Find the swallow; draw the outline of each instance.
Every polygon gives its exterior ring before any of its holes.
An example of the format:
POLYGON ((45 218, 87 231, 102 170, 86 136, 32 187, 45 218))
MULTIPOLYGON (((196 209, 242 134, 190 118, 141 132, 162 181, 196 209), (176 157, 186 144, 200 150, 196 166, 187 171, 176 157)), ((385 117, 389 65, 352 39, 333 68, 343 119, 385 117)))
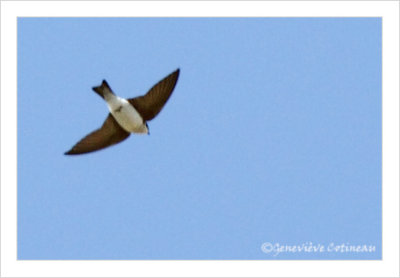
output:
POLYGON ((87 135, 72 147, 69 151, 65 152, 65 155, 75 155, 89 153, 103 149, 121 142, 129 137, 131 133, 142 134, 149 134, 148 122, 155 118, 160 112, 170 97, 176 85, 181 69, 177 69, 156 84, 144 95, 129 99, 122 98, 116 95, 104 79, 101 85, 91 89, 104 99, 109 109, 109 113, 101 127, 87 135))

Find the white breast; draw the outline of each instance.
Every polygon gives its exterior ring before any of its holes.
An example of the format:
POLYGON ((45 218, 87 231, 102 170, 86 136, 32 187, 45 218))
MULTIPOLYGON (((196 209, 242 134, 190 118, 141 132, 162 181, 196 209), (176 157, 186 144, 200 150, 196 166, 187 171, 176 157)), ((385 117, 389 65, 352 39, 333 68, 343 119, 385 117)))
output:
POLYGON ((117 96, 114 96, 106 100, 108 105, 109 110, 114 117, 117 122, 128 132, 141 133, 148 133, 147 127, 144 123, 142 118, 138 112, 134 108, 126 99, 121 98, 117 96))

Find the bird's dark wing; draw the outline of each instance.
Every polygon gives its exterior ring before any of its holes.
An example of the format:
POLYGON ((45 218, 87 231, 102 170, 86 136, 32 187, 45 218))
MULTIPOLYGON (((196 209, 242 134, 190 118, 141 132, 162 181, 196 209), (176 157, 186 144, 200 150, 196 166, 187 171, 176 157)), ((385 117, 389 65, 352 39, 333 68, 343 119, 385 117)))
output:
POLYGON ((149 121, 153 119, 161 110, 169 98, 173 91, 177 82, 180 70, 178 69, 170 74, 151 88, 146 95, 134 98, 128 100, 135 108, 141 115, 144 121, 149 121))
POLYGON ((119 125, 111 114, 109 114, 102 126, 85 137, 76 144, 73 148, 64 154, 68 155, 72 155, 88 153, 102 149, 120 142, 127 138, 131 134, 126 131, 119 125))

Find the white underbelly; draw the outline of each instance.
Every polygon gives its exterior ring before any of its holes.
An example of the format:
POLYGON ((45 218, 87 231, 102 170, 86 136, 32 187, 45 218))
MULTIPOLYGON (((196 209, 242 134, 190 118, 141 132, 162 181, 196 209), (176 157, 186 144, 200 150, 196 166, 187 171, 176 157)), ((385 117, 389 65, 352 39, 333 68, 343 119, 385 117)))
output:
POLYGON ((109 103, 109 109, 111 113, 114 117, 117 122, 128 132, 139 133, 147 133, 147 129, 140 114, 136 111, 132 105, 125 100, 120 100, 116 103, 109 103))

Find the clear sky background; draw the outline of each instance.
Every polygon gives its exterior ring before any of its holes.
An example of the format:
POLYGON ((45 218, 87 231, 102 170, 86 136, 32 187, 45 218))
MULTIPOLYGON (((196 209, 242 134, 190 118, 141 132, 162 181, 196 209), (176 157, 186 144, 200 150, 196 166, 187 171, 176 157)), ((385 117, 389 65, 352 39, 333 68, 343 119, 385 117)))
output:
POLYGON ((377 18, 119 18, 18 18, 18 259, 381 259, 381 20, 377 18), (106 79, 116 94, 128 98, 146 93, 148 88, 179 67, 181 73, 174 93, 158 117, 149 123, 150 135, 133 135, 120 144, 95 153, 71 157, 63 154, 85 135, 101 126, 108 113, 105 102, 90 89, 106 79), (340 252, 308 253, 304 252, 273 254, 262 252, 261 245, 266 242, 283 245, 323 244, 375 245, 377 251, 370 253, 340 252))

